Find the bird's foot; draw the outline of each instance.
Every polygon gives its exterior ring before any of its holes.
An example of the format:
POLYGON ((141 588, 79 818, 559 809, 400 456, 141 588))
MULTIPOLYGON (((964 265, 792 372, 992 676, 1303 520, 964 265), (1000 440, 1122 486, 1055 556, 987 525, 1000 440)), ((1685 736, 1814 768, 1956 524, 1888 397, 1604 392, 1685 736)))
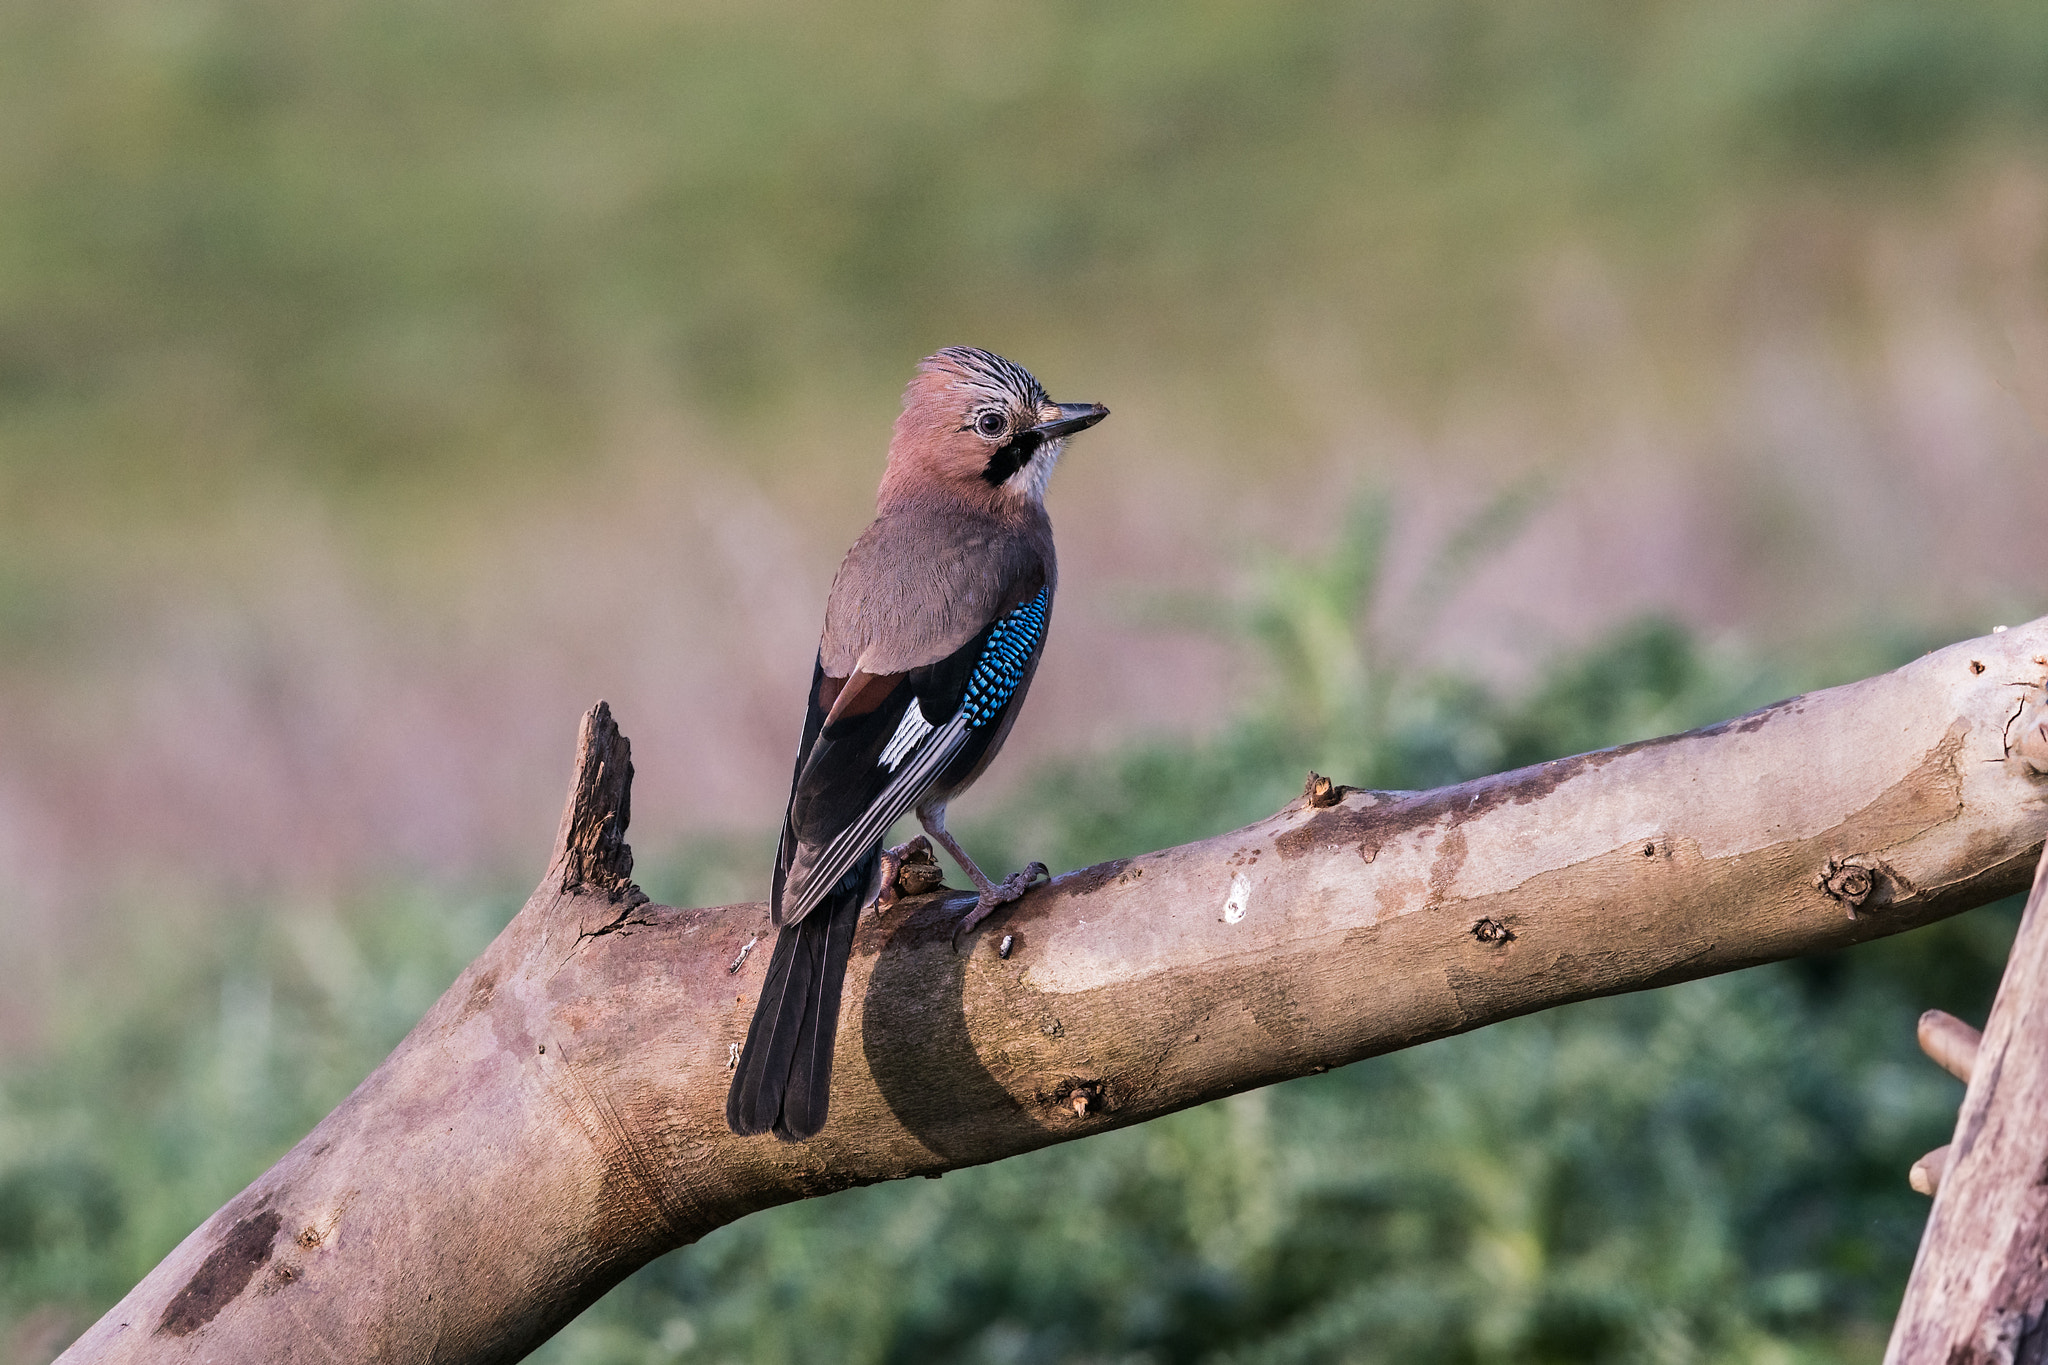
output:
POLYGON ((943 872, 938 864, 930 842, 925 836, 920 835, 904 843, 887 849, 882 854, 879 880, 881 888, 876 900, 877 909, 886 910, 903 897, 921 895, 937 889, 943 884, 943 872))
POLYGON ((999 884, 990 883, 983 886, 975 906, 961 921, 955 932, 955 941, 960 935, 970 932, 998 908, 1020 898, 1037 880, 1050 876, 1046 864, 1034 861, 999 884))

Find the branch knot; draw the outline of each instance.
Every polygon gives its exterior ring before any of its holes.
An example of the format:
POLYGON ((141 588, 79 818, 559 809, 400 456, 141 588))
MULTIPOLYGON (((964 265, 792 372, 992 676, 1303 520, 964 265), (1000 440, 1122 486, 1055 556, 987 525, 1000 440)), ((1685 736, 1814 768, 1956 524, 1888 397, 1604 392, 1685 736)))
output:
POLYGON ((1829 897, 1843 904, 1851 918, 1855 918, 1857 910, 1862 907, 1877 888, 1879 877, 1877 869, 1859 860, 1831 857, 1825 861, 1815 880, 1816 887, 1829 897))

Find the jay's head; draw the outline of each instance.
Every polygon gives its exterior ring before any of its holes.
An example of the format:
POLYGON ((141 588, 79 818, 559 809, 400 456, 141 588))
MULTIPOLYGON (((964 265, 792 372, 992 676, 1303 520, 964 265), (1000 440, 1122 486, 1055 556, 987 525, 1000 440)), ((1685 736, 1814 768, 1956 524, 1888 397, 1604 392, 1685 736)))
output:
POLYGON ((1042 502, 1046 483, 1068 437, 1104 419, 1110 410, 1099 404, 1055 404, 1034 377, 1020 366, 981 349, 955 346, 941 350, 923 360, 906 392, 903 412, 897 422, 882 492, 885 503, 894 494, 911 496, 944 490, 981 502, 1042 502))

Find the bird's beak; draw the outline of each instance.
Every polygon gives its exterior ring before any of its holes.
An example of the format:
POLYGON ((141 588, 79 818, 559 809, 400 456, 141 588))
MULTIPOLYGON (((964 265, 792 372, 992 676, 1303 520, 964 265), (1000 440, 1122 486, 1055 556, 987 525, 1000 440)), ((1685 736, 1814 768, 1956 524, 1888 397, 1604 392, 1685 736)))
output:
POLYGON ((1041 414, 1047 418, 1031 430, 1045 441, 1056 441, 1093 426, 1109 415, 1109 408, 1100 404, 1062 404, 1048 404, 1041 414))

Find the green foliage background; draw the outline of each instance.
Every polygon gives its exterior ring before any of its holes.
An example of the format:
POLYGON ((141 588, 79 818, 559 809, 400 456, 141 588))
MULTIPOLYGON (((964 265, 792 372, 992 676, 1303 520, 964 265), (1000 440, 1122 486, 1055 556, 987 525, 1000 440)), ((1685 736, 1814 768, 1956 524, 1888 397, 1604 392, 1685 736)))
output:
MULTIPOLYGON (((908 356, 967 337, 1146 398, 1164 444, 1245 467, 1304 443, 1299 388, 1388 391, 1424 415, 1458 384, 1559 388, 1524 319, 1530 263, 1591 241, 1631 292, 1683 321, 1641 339, 1672 391, 1711 407, 1710 362, 1776 301, 1750 269, 1789 218, 1800 270, 1830 283, 1863 210, 1938 216, 1953 185, 2040 160, 2048 135, 2048 9, 2034 0, 1423 0, 1085 4, 457 4, 444 0, 78 0, 0 6, 0 686, 131 668, 113 586, 213 552, 223 509, 270 486, 312 491, 378 564, 433 568, 461 554, 464 516, 575 486, 581 456, 641 405, 682 406, 756 471, 797 472, 824 435, 884 427, 908 356)), ((542 1351, 547 1362, 1874 1361, 1925 1211, 1903 1173, 1947 1132, 1960 1091, 1912 1047, 1921 1008, 1982 1017, 2016 918, 2008 905, 1846 954, 1555 1011, 937 1182, 864 1189, 756 1216, 647 1268, 542 1351)), ((249 897, 194 930, 138 889, 120 934, 72 963, 37 1050, 0 1061, 0 1353, 41 1362, 348 1093, 510 914, 526 888, 504 875, 356 887, 331 911, 249 897)), ((1880 632, 1749 653, 1656 618, 1633 623, 1502 693, 1455 672, 1404 669, 1459 576, 1526 512, 1516 493, 1445 541, 1417 591, 1390 603, 1380 573, 1392 513, 1367 499, 1329 550, 1254 562, 1239 600, 1162 605, 1257 650, 1273 690, 1200 743, 1166 736, 1050 767, 964 836, 991 861, 1079 865, 1208 834, 1271 812, 1313 767, 1349 782, 1417 787, 1685 727, 1905 660, 1931 640, 1880 632)), ((642 851, 650 891, 685 904, 758 893, 766 836, 642 851)), ((1820 291, 1850 352, 1867 320, 1847 287, 1820 291)))
POLYGON ((1697 337, 1652 337, 1681 365, 1695 342, 1743 324, 1739 301, 1712 297, 1784 208, 1914 201, 2016 149, 2038 150, 2048 119, 2048 14, 2028 0, 1734 0, 1616 0, 1086 4, 656 5, 607 0, 567 9, 521 0, 479 11, 450 0, 86 0, 12 6, 0 18, 0 490, 17 536, 88 499, 141 499, 191 515, 252 474, 306 476, 338 498, 418 482, 545 470, 637 391, 677 397, 747 441, 809 421, 888 420, 905 363, 939 336, 973 336, 1054 369, 1079 360, 1108 388, 1164 388, 1195 431, 1222 424, 1237 449, 1283 449, 1301 435, 1273 395, 1289 364, 1275 336, 1332 318, 1367 320, 1332 377, 1397 384, 1418 398, 1472 373, 1531 364, 1523 312, 1528 264, 1564 242, 1596 241, 1636 289, 1685 307, 1697 337), (1200 358, 1201 388, 1172 387, 1200 358))

